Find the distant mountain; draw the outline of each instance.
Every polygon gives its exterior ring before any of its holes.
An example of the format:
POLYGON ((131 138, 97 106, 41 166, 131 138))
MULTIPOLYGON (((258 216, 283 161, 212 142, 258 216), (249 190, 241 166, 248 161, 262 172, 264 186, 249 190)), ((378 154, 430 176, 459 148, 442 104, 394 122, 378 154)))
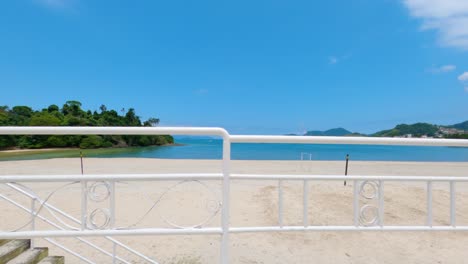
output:
POLYGON ((405 124, 400 124, 396 126, 392 129, 379 131, 371 136, 380 137, 395 137, 409 135, 413 137, 420 137, 424 135, 432 137, 436 135, 439 130, 439 126, 427 123, 416 123, 411 125, 405 124))
POLYGON ((304 135, 307 136, 344 136, 348 135, 353 134, 352 132, 347 130, 343 128, 334 128, 324 131, 306 131, 308 132, 304 135))
POLYGON ((460 123, 449 126, 446 127, 448 127, 457 129, 462 130, 468 130, 468 121, 466 121, 461 123, 460 123))
POLYGON ((426 123, 404 124, 400 124, 391 129, 384 130, 368 135, 350 131, 343 128, 335 128, 324 131, 315 130, 307 131, 306 136, 348 136, 363 137, 367 136, 380 137, 419 137, 428 136, 426 137, 464 138, 468 137, 468 120, 457 124, 444 126, 437 125, 426 123))

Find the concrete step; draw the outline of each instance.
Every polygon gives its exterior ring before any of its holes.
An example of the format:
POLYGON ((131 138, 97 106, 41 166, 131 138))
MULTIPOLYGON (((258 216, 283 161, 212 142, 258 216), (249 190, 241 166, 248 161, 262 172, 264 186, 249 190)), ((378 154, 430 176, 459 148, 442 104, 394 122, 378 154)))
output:
POLYGON ((30 248, 30 240, 12 240, 1 246, 0 247, 0 263, 6 263, 11 260, 13 259, 25 251, 30 248))
POLYGON ((27 250, 18 256, 6 263, 9 264, 35 264, 42 260, 43 259, 48 256, 48 248, 35 248, 27 250))
POLYGON ((64 264, 64 257, 62 256, 49 256, 40 261, 38 264, 64 264))
POLYGON ((0 239, 0 246, 1 246, 11 241, 12 240, 4 239, 0 239))

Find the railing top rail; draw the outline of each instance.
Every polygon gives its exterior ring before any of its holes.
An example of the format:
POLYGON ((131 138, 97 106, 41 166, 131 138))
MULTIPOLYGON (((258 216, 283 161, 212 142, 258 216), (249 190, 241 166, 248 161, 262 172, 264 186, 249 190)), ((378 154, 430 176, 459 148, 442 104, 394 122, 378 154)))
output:
POLYGON ((5 126, 0 128, 0 135, 160 135, 164 134, 181 135, 206 135, 219 136, 229 140, 233 143, 282 143, 305 144, 331 144, 376 145, 396 145, 419 146, 435 146, 458 147, 468 147, 468 139, 450 139, 428 138, 398 138, 376 137, 342 137, 308 136, 282 136, 260 135, 230 135, 224 128, 216 127, 64 127, 60 126, 56 127, 25 127, 5 126))
POLYGON ((0 127, 0 135, 92 135, 90 134, 99 135, 160 135, 164 134, 181 135, 209 135, 220 136, 227 139, 229 135, 225 129, 217 127, 69 127, 65 126, 45 127, 38 126, 36 127, 2 126, 4 127, 0 127))
POLYGON ((262 135, 230 135, 225 129, 217 127, 64 127, 60 126, 56 127, 24 127, 4 126, 0 128, 0 135, 103 135, 159 135, 163 134, 182 135, 208 135, 219 136, 229 140, 233 143, 282 143, 305 144, 350 144, 373 145, 401 145, 424 146, 439 146, 468 147, 468 139, 447 139, 425 138, 397 138, 375 137, 361 137, 309 136, 284 136, 262 135))
POLYGON ((166 174, 91 174, 81 175, 77 174, 63 175, 8 175, 0 176, 0 183, 19 182, 64 182, 87 181, 151 181, 155 180, 162 181, 160 180, 170 181, 193 180, 223 180, 223 173, 168 173, 166 174))
POLYGON ((232 143, 282 143, 305 144, 350 144, 373 145, 399 145, 422 146, 441 146, 464 147, 468 147, 468 140, 464 139, 449 139, 427 138, 399 138, 377 137, 348 137, 326 136, 280 136, 258 135, 231 135, 230 138, 232 143))
MULTIPOLYGON (((203 180, 223 180, 223 174, 219 173, 176 173, 172 174, 101 174, 79 175, 12 175, 0 176, 0 183, 21 182, 62 182, 95 181, 160 181, 203 180)), ((326 180, 372 180, 395 181, 441 181, 446 182, 450 181, 463 182, 468 182, 468 176, 411 176, 359 175, 303 175, 259 174, 230 174, 230 180, 319 180, 317 181, 326 180)))

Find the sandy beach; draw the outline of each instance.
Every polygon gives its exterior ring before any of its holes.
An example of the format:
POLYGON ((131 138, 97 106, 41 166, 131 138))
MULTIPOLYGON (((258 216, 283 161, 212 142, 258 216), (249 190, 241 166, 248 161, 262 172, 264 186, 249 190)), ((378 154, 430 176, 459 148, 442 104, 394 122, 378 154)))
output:
MULTIPOLYGON (((231 263, 465 263, 468 258, 468 233, 458 232, 295 232, 291 233, 252 233, 231 235, 231 263)), ((220 217, 216 201, 220 199, 221 181, 208 181, 203 183, 193 182, 180 183, 174 182, 126 182, 116 184, 116 226, 122 228, 135 227, 169 227, 170 223, 181 226, 191 226, 200 223, 211 227, 220 226, 220 217), (142 219, 158 198, 158 204, 142 219)), ((162 263, 217 263, 219 259, 219 236, 197 236, 186 236, 117 237, 117 239, 162 263)), ((244 181, 234 180, 231 184, 231 226, 263 226, 276 225, 278 204, 277 181, 244 181)), ((221 172, 221 161, 207 160, 173 160, 118 158, 108 159, 88 158, 84 160, 84 174, 124 173, 221 172)), ((309 198, 308 217, 311 225, 352 225, 352 202, 353 182, 343 186, 343 182, 316 182, 309 184, 309 198)), ((426 220, 426 192, 424 183, 386 183, 385 188, 385 224, 422 225, 426 220)), ((349 175, 387 175, 468 176, 468 163, 378 162, 363 162, 351 161, 349 168, 349 175)), ((345 162, 329 161, 232 161, 232 173, 299 174, 343 174, 345 162)), ((0 175, 13 175, 80 174, 80 159, 50 159, 45 160, 11 161, 0 162, 0 175)), ((284 185, 284 225, 302 225, 302 182, 286 181, 284 185)), ((49 202, 77 218, 80 216, 80 184, 72 184, 62 188, 51 196, 49 202)), ((449 224, 449 187, 447 183, 436 183, 434 187, 434 225, 445 225, 449 224)), ((1 222, 0 230, 12 230, 21 226, 28 221, 27 215, 0 198, 1 222)), ((468 184, 457 184, 457 225, 468 225, 468 184)), ((56 239, 98 263, 111 263, 109 258, 72 239, 56 239)), ((25 183, 41 197, 45 197, 65 183, 25 183)), ((82 263, 77 259, 41 239, 37 241, 37 246, 49 246, 52 255, 65 255, 68 263, 82 263)), ((23 198, 6 186, 0 186, 1 193, 27 206, 31 201, 23 198)), ((141 259, 119 248, 118 254, 134 263, 145 263, 141 259)), ((90 201, 89 212, 96 208, 108 208, 106 200, 101 202, 90 201)), ((112 248, 111 244, 100 238, 92 238, 94 242, 108 250, 112 248)), ((37 228, 50 227, 38 221, 37 228)), ((73 222, 64 221, 68 226, 77 227, 73 222)), ((45 210, 42 215, 52 217, 45 210)))

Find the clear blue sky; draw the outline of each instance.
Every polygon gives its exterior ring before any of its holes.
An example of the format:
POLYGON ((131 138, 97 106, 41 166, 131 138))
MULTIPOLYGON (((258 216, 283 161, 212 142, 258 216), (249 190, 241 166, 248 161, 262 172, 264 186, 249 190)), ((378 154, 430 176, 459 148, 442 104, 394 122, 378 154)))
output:
POLYGON ((142 118, 159 117, 165 126, 222 126, 234 133, 263 133, 274 134, 340 127, 367 133, 391 127, 397 124, 421 121, 443 124, 450 124, 468 120, 468 1, 454 0, 415 0, 243 1, 199 1, 15 0, 0 2, 0 105, 29 105, 37 109, 53 104, 62 104, 67 100, 80 100, 86 109, 97 109, 102 104, 115 109, 134 107, 142 118))

